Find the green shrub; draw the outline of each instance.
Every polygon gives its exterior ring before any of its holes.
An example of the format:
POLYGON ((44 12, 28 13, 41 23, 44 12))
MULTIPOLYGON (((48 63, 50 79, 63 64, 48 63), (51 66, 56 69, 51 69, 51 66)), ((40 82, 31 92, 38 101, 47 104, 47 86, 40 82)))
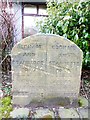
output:
POLYGON ((73 3, 64 2, 60 3, 56 2, 48 2, 47 7, 48 16, 44 21, 40 21, 38 24, 38 26, 40 30, 40 32, 45 33, 49 33, 58 34, 67 38, 72 41, 79 46, 82 50, 84 54, 83 61, 83 67, 90 68, 90 50, 89 52, 90 46, 89 48, 90 40, 90 0, 87 2, 76 2, 72 4, 73 3))
POLYGON ((10 113, 13 109, 11 102, 11 98, 12 97, 8 96, 6 97, 5 97, 1 99, 0 100, 0 119, 5 118, 9 118, 10 117, 10 113))

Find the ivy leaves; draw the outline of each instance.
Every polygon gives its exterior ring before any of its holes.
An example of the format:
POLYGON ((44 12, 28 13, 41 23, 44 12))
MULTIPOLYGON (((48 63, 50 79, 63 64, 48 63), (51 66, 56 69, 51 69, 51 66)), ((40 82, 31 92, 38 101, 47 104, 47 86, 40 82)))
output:
POLYGON ((90 68, 90 45, 89 47, 90 41, 90 0, 87 2, 76 2, 72 4, 71 2, 61 2, 63 3, 55 2, 50 2, 47 4, 48 18, 44 19, 46 20, 39 23, 38 22, 39 29, 40 27, 40 32, 47 33, 49 33, 58 34, 65 37, 69 39, 79 46, 82 50, 84 54, 83 64, 83 68, 84 67, 90 68))

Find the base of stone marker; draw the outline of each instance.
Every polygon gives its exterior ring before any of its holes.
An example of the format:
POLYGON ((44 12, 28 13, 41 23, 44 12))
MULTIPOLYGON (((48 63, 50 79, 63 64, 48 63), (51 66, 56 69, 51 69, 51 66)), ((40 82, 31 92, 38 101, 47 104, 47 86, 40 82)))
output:
POLYGON ((29 98, 26 94, 26 96, 24 95, 20 96, 16 95, 17 96, 13 96, 13 103, 14 105, 18 105, 23 107, 23 106, 27 105, 28 102, 29 104, 29 98))
POLYGON ((15 95, 17 96, 13 96, 13 104, 17 106, 20 105, 18 106, 25 107, 25 106, 32 107, 46 107, 44 106, 48 107, 47 106, 49 107, 58 106, 73 107, 77 107, 78 105, 78 100, 74 99, 73 100, 71 105, 70 103, 70 99, 68 98, 62 98, 56 97, 58 98, 54 97, 56 98, 44 98, 40 100, 39 99, 31 100, 30 96, 26 95, 27 96, 23 95, 25 96, 22 95, 22 96, 15 95))
POLYGON ((43 99, 40 101, 36 100, 38 101, 33 101, 28 104, 28 106, 36 107, 41 106, 45 106, 43 107, 47 106, 51 107, 55 106, 59 106, 72 107, 78 107, 78 100, 74 99, 73 100, 71 105, 70 103, 70 99, 68 98, 58 98, 60 97, 56 98, 43 99))

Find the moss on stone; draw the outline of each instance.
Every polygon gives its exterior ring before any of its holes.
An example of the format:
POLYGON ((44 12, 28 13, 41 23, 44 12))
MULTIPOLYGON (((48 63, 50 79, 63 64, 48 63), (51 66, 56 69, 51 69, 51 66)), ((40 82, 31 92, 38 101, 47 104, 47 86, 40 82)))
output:
POLYGON ((41 118, 44 118, 46 120, 51 119, 52 120, 52 116, 50 115, 46 115, 41 118))
POLYGON ((87 107, 88 105, 88 100, 85 98, 81 96, 80 96, 78 100, 79 107, 87 107))

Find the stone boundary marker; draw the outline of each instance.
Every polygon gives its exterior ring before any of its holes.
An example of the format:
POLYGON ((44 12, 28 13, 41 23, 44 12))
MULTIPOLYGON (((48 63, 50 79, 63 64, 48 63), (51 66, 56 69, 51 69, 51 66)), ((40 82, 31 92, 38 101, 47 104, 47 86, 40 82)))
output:
POLYGON ((17 44, 13 47, 11 54, 12 60, 12 72, 13 74, 12 76, 13 104, 15 104, 23 106, 33 103, 35 104, 39 103, 48 105, 55 104, 59 104, 60 100, 63 98, 67 98, 66 101, 67 103, 68 99, 68 98, 72 100, 73 99, 77 99, 79 94, 80 84, 81 72, 82 64, 83 54, 80 48, 72 42, 69 40, 57 35, 45 34, 37 34, 28 37, 22 40, 17 44))

